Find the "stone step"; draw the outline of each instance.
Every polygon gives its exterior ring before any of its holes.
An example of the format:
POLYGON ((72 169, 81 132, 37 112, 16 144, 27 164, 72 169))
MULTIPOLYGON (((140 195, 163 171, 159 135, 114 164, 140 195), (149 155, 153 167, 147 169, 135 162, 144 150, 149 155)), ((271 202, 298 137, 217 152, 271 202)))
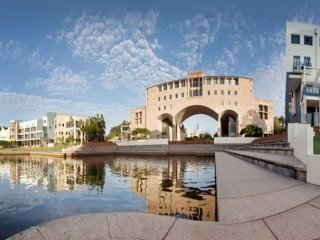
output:
POLYGON ((299 160, 295 156, 273 154, 267 153, 262 153, 249 151, 229 150, 224 150, 229 154, 246 161, 280 174, 289 177, 303 181, 306 181, 306 165, 299 160))
POLYGON ((268 153, 273 154, 284 155, 293 156, 294 154, 294 150, 293 148, 285 147, 267 147, 253 146, 249 147, 248 146, 244 147, 240 147, 233 150, 249 151, 254 152, 268 153))

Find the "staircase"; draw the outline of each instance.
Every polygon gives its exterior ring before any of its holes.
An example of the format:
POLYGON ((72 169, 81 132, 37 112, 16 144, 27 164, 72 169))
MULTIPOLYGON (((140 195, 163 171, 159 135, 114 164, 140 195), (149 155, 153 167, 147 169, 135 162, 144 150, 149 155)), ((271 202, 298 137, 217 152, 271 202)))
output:
POLYGON ((271 137, 256 139, 253 143, 235 147, 231 150, 223 150, 233 156, 267 169, 274 172, 293 178, 303 181, 306 181, 306 165, 294 156, 294 149, 290 147, 290 145, 284 137, 285 135, 276 135, 271 137))

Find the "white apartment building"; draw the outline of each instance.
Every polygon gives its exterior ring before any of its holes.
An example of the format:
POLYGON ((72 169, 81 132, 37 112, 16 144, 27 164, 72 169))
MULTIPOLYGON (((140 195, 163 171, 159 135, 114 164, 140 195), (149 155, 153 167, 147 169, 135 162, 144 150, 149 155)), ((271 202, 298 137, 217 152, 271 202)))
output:
POLYGON ((83 117, 84 116, 64 115, 57 115, 54 119, 54 131, 55 135, 54 140, 55 143, 64 143, 68 141, 78 142, 82 142, 85 140, 85 136, 81 131, 81 122, 85 122, 87 118, 83 117))
POLYGON ((5 129, 3 126, 0 131, 0 141, 10 141, 10 128, 5 129))
MULTIPOLYGON (((86 117, 67 115, 59 115, 53 112, 48 112, 46 116, 45 116, 40 119, 36 119, 27 121, 15 120, 11 120, 9 127, 6 133, 8 136, 8 141, 17 141, 18 146, 33 146, 46 145, 47 143, 51 143, 66 142, 68 137, 73 139, 73 141, 80 142, 85 141, 85 136, 80 130, 80 121, 86 122, 86 117), (61 139, 64 141, 59 141, 61 139)), ((0 131, 0 139, 1 141, 2 131, 0 131)))
POLYGON ((19 124, 18 136, 17 141, 19 146, 30 146, 41 145, 43 140, 45 137, 44 124, 46 124, 46 120, 44 119, 34 119, 36 120, 32 120, 21 122, 19 124))
POLYGON ((312 126, 318 127, 320 117, 319 113, 320 99, 319 85, 320 77, 320 49, 319 51, 320 45, 319 36, 320 26, 316 25, 296 22, 287 22, 286 27, 286 47, 285 51, 286 63, 286 123, 295 122, 304 123, 308 123, 312 126))

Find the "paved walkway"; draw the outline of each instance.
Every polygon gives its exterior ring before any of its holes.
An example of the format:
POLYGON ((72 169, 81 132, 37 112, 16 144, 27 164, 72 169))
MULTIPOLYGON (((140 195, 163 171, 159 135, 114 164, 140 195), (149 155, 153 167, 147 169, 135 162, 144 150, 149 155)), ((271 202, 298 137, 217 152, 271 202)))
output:
POLYGON ((103 213, 78 216, 57 220, 31 228, 10 238, 12 239, 187 239, 291 239, 308 240, 320 238, 320 187, 284 177, 241 160, 225 153, 216 153, 218 213, 219 222, 200 222, 139 213, 103 213))

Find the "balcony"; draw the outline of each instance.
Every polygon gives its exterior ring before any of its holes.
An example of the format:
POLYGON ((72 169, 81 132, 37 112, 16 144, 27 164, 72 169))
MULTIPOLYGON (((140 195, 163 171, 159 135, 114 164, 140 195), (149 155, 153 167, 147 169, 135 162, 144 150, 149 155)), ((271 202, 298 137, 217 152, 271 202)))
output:
POLYGON ((315 82, 306 82, 308 83, 304 84, 303 93, 303 95, 307 96, 311 96, 320 97, 320 93, 319 89, 320 91, 319 83, 315 82))
POLYGON ((318 114, 312 113, 301 113, 299 114, 295 114, 290 116, 289 122, 292 123, 297 123, 310 124, 312 126, 320 126, 320 116, 318 114))

